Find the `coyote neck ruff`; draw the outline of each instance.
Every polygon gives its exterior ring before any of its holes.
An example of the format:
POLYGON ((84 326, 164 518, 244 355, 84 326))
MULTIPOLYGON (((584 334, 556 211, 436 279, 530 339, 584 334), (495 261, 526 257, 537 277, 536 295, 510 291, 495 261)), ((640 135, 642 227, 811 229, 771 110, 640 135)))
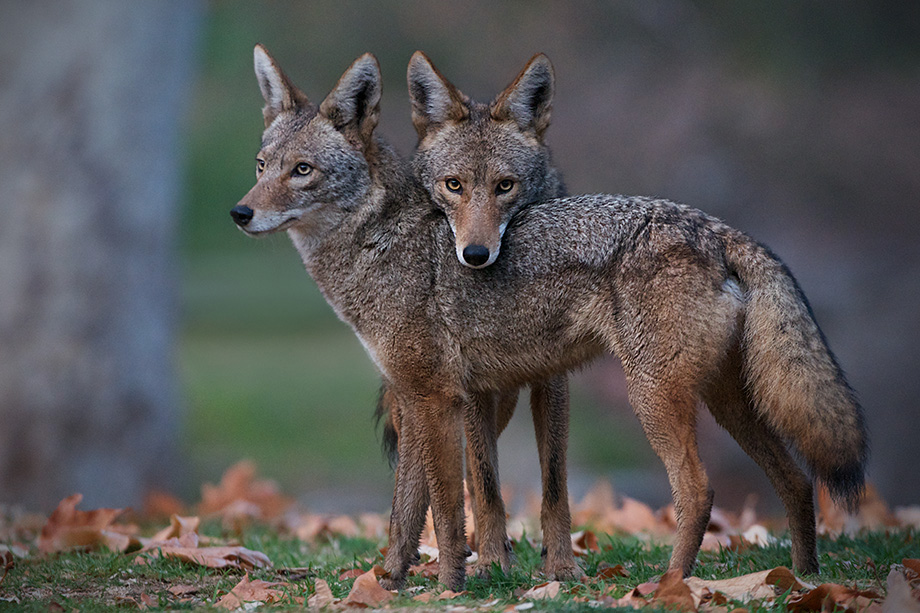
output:
POLYGON ((698 456, 695 429, 697 407, 700 401, 764 469, 789 511, 793 563, 802 570, 817 571, 812 484, 788 454, 787 440, 837 500, 854 505, 862 488, 867 442, 862 413, 792 276, 781 262, 747 236, 694 209, 662 200, 600 195, 554 200, 526 207, 513 217, 504 238, 501 257, 486 269, 472 270, 458 262, 449 225, 394 153, 372 136, 379 110, 379 67, 370 55, 355 61, 317 111, 269 59, 255 56, 264 97, 266 129, 258 159, 259 181, 232 212, 237 223, 251 235, 286 229, 324 295, 342 319, 351 324, 386 377, 403 408, 399 439, 399 461, 386 567, 393 587, 405 580, 430 500, 440 549, 439 579, 454 590, 464 585, 464 557, 461 424, 470 392, 507 389, 574 368, 606 350, 622 360, 631 402, 649 440, 668 471, 678 515, 678 531, 670 566, 690 574, 709 518, 713 494, 698 456))

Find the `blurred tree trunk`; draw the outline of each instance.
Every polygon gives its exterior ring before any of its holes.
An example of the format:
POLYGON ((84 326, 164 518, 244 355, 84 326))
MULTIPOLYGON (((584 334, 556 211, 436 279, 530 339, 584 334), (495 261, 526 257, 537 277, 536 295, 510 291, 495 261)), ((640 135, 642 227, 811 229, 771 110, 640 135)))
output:
POLYGON ((48 510, 68 493, 83 492, 85 507, 136 504, 150 487, 167 484, 176 462, 177 433, 180 424, 173 354, 176 318, 175 237, 177 228, 181 122, 190 90, 201 4, 185 0, 125 2, 119 0, 2 2, 0 33, 0 327, 0 501, 48 510))

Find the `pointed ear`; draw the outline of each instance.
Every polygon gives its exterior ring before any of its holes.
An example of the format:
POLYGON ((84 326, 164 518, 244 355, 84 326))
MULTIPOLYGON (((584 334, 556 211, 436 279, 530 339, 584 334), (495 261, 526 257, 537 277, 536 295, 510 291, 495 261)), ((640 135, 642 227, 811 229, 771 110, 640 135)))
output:
POLYGON ((365 143, 370 142, 372 133, 378 122, 382 89, 380 69, 377 59, 371 54, 367 53, 360 57, 348 68, 320 106, 320 113, 330 120, 337 129, 343 131, 355 131, 365 143))
POLYGON ((277 63, 262 45, 256 45, 254 49, 254 67, 262 95, 266 103, 262 110, 266 129, 282 111, 289 111, 308 106, 309 102, 305 94, 293 85, 277 63))
POLYGON ((469 117, 468 98, 446 79, 433 65, 428 57, 422 51, 416 51, 410 59, 407 74, 408 86, 412 110, 412 120, 421 141, 432 127, 450 120, 461 121, 469 117))
POLYGON ((532 129, 540 140, 549 126, 554 88, 554 72, 550 60, 543 54, 536 54, 512 83, 501 93, 496 98, 490 106, 490 115, 497 120, 514 120, 522 130, 532 129))

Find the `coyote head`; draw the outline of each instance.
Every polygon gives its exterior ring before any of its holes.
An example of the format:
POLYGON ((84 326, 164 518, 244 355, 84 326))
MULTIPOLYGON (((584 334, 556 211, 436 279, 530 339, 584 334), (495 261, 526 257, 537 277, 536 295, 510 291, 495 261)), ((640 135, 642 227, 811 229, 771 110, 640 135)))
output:
POLYGON ((412 56, 408 69, 408 81, 413 120, 419 139, 414 161, 415 172, 437 205, 446 215, 454 234, 456 254, 462 264, 475 268, 487 267, 497 259, 506 225, 520 208, 533 202, 560 195, 561 183, 551 166, 544 136, 550 120, 554 83, 553 68, 548 58, 541 54, 534 56, 513 82, 488 105, 475 102, 462 93, 439 72, 424 53, 418 51, 412 56))
POLYGON ((255 71, 265 103, 263 110, 265 128, 260 149, 256 157, 256 184, 231 211, 231 216, 241 230, 253 236, 296 228, 303 239, 309 240, 318 238, 341 221, 349 210, 356 208, 372 185, 367 157, 374 145, 373 132, 378 120, 381 85, 379 65, 371 54, 362 55, 348 68, 332 91, 318 107, 311 104, 303 93, 293 85, 276 62, 261 45, 256 45, 254 52, 255 71))

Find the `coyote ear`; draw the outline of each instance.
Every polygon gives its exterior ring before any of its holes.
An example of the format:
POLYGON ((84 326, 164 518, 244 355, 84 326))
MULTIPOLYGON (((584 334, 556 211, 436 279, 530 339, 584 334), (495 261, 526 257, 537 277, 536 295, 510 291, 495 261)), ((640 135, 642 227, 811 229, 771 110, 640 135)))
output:
POLYGON ((540 140, 549 126, 554 89, 554 72, 550 60, 543 54, 536 54, 513 82, 501 93, 496 98, 490 106, 490 115, 497 120, 513 119, 523 129, 532 129, 540 140))
POLYGON ((263 109, 265 128, 269 126, 280 113, 308 106, 309 102, 305 94, 293 85, 277 63, 268 53, 262 45, 256 45, 254 49, 254 67, 262 95, 266 103, 263 109))
POLYGON ((461 121, 469 117, 468 98, 446 79, 433 65, 428 57, 422 51, 416 51, 410 60, 407 73, 408 86, 412 109, 412 120, 421 141, 432 126, 442 124, 448 120, 461 121))
POLYGON ((354 62, 344 73, 335 87, 321 104, 320 113, 330 120, 338 130, 355 130, 365 143, 369 141, 378 121, 382 88, 380 69, 377 59, 369 53, 365 53, 354 62))

